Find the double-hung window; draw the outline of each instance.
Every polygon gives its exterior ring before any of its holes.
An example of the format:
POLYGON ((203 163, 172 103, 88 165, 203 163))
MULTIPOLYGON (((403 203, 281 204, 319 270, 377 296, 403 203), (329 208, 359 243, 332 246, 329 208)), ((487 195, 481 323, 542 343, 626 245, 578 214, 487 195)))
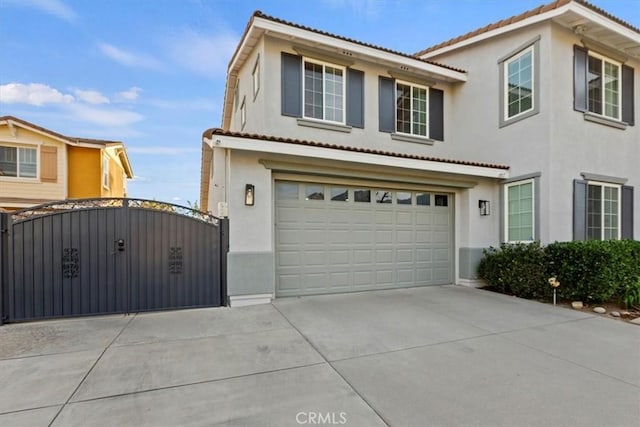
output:
POLYGON ((591 240, 608 240, 620 238, 621 224, 621 207, 620 186, 612 184, 593 182, 587 183, 587 238, 591 240))
POLYGON ((540 93, 539 50, 540 38, 539 36, 514 50, 498 60, 499 69, 500 93, 499 101, 500 107, 499 126, 503 127, 537 114, 540 110, 540 93))
POLYGON ((588 58, 588 68, 587 72, 588 86, 588 111, 597 114, 616 120, 620 120, 621 106, 621 92, 620 87, 621 77, 620 64, 616 62, 594 53, 589 53, 588 58))
POLYGON ((428 88, 399 81, 396 84, 396 132, 413 135, 426 137, 428 126, 428 88))
POLYGON ((0 146, 0 176, 6 177, 29 178, 37 178, 37 149, 24 147, 0 146))
POLYGON ((340 66, 304 59, 304 66, 303 91, 304 95, 303 106, 303 113, 305 118, 309 118, 339 123, 343 124, 345 121, 345 68, 340 66))
POLYGON ((534 179, 525 180, 506 184, 505 189, 505 234, 507 242, 531 242, 535 240, 535 212, 534 179))
POLYGON ((534 89, 534 77, 533 58, 534 54, 533 45, 507 61, 504 68, 504 80, 506 87, 504 88, 505 104, 505 119, 510 119, 530 111, 534 108, 534 100, 533 95, 534 89))
POLYGON ((635 122, 634 93, 634 69, 628 65, 599 53, 594 52, 584 47, 575 45, 574 50, 574 109, 584 113, 585 120, 605 124, 624 129, 625 126, 633 126, 635 122))

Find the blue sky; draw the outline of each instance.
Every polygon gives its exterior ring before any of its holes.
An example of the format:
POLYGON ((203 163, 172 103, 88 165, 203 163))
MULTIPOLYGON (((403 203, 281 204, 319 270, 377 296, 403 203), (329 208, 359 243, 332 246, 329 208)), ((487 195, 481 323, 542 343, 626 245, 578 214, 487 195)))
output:
MULTIPOLYGON (((120 140, 126 143, 136 177, 129 184, 130 196, 186 204, 199 199, 199 181, 201 136, 204 129, 220 126, 226 67, 253 11, 257 10, 286 20, 404 52, 411 53, 493 22, 522 12, 549 1, 541 0, 275 0, 270 1, 226 0, 0 0, 0 115, 13 115, 63 134, 91 138, 120 140)), ((591 0, 594 4, 640 28, 640 0, 591 0)))

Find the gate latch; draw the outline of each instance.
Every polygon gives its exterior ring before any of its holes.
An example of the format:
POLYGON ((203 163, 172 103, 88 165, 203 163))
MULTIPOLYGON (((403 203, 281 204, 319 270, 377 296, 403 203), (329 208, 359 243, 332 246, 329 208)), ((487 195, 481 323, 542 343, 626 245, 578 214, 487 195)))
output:
POLYGON ((125 250, 125 243, 124 239, 119 239, 115 241, 116 245, 116 248, 118 252, 121 252, 125 250))

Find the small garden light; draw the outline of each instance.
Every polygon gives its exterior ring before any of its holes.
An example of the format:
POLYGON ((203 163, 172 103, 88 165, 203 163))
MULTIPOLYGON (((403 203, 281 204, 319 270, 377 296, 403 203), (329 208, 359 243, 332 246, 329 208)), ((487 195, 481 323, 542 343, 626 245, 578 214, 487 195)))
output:
POLYGON ((560 282, 558 281, 556 277, 552 277, 548 279, 549 284, 553 287, 553 304, 555 307, 556 303, 556 289, 560 286, 560 282))

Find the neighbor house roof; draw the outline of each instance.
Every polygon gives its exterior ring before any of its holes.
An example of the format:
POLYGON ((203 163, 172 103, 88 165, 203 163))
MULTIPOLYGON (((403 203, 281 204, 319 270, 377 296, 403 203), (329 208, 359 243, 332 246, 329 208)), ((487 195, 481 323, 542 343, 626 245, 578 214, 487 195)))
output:
POLYGON ((556 1, 542 5, 522 13, 490 24, 467 33, 443 42, 427 48, 415 54, 416 57, 421 57, 444 48, 451 47, 495 30, 502 29, 526 20, 526 19, 543 15, 556 10, 573 3, 580 5, 624 27, 637 33, 640 33, 640 29, 633 25, 584 0, 556 0, 556 1))
POLYGON ((15 124, 39 133, 44 134, 68 145, 99 149, 109 147, 116 147, 118 156, 128 177, 133 178, 133 173, 131 165, 126 152, 126 148, 123 142, 119 141, 95 139, 67 136, 19 118, 9 115, 4 116, 0 116, 0 123, 15 124))

